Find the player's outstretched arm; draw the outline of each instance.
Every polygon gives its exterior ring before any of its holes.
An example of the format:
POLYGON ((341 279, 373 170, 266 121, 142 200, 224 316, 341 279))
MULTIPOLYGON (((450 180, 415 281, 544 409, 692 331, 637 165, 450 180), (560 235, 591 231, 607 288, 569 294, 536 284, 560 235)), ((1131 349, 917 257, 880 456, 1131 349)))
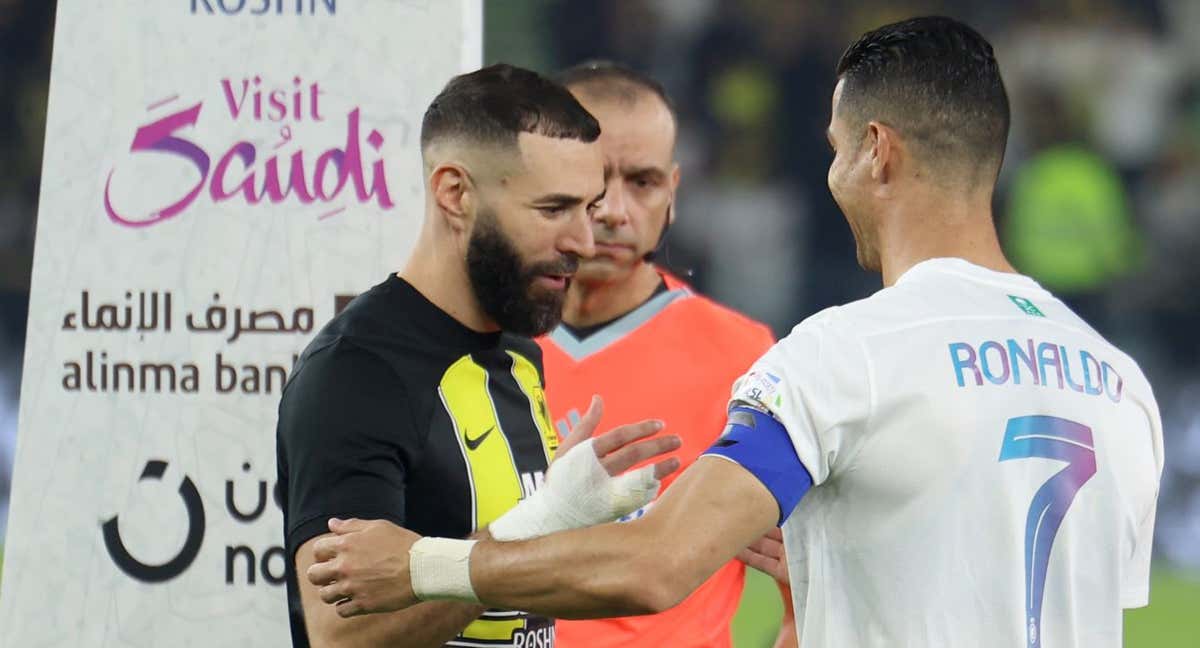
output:
POLYGON ((478 543, 471 555, 471 581, 481 602, 503 601, 517 609, 537 610, 559 618, 592 618, 657 613, 676 605, 745 547, 779 522, 779 510, 775 499, 757 478, 736 463, 704 456, 680 476, 676 482, 644 517, 630 523, 606 525, 549 536, 523 543, 478 543))
POLYGON ((477 599, 489 606, 530 611, 560 618, 591 618, 655 613, 674 606, 746 546, 779 523, 780 509, 773 494, 747 469, 718 457, 702 457, 679 478, 649 513, 636 521, 565 532, 523 542, 478 542, 473 548, 462 541, 437 539, 451 547, 449 556, 433 556, 421 566, 415 593, 410 566, 431 556, 409 557, 408 552, 419 536, 383 521, 317 543, 317 563, 307 573, 323 601, 336 605, 338 615, 349 616, 402 609, 418 602, 418 593, 425 598, 477 599))

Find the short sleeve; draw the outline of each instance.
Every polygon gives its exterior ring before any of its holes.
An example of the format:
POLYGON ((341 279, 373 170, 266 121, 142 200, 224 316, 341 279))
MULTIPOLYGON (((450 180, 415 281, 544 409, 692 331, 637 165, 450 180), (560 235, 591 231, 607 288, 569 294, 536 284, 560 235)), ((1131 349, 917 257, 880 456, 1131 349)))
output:
POLYGON ((1131 558, 1126 564, 1123 574, 1120 600, 1122 608, 1135 608, 1147 606, 1149 602, 1149 587, 1151 560, 1156 509, 1152 507, 1139 526, 1131 558))
POLYGON ((745 402, 768 410, 784 425, 802 463, 811 475, 814 485, 819 485, 835 473, 861 439, 872 406, 870 380, 866 358, 861 343, 827 317, 815 316, 802 323, 770 349, 734 385, 731 400, 745 402))
POLYGON ((327 521, 330 517, 384 519, 403 525, 405 520, 405 480, 421 442, 412 426, 412 409, 399 376, 381 359, 342 341, 309 356, 287 387, 281 399, 277 437, 281 481, 286 484, 284 499, 287 545, 290 556, 309 539, 328 532, 327 521))
POLYGON ((1120 599, 1121 606, 1126 609, 1147 606, 1149 602, 1149 586, 1151 567, 1151 560, 1159 485, 1163 466, 1162 437, 1162 425, 1158 408, 1151 395, 1146 401, 1146 407, 1150 438, 1153 450, 1154 468, 1153 482, 1146 485, 1143 492, 1144 512, 1138 525, 1129 558, 1123 566, 1120 599))

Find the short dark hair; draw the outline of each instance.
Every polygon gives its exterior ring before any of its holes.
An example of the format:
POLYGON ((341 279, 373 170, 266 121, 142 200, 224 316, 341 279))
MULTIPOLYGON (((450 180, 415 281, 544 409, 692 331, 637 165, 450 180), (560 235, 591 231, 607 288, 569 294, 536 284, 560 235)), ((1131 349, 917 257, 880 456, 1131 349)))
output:
POLYGON ((551 137, 593 142, 599 137, 600 127, 595 118, 561 85, 532 71, 507 64, 496 64, 451 79, 425 111, 421 128, 421 149, 442 137, 459 137, 478 144, 506 146, 515 146, 520 133, 531 133, 551 137))
POLYGON ((837 65, 836 74, 844 82, 839 105, 846 107, 859 119, 883 121, 925 148, 934 159, 977 170, 994 164, 997 171, 1003 158, 1010 122, 1009 102, 993 50, 987 40, 969 26, 948 17, 932 16, 915 18, 887 25, 866 33, 845 51, 837 65))
POLYGON ((567 88, 586 86, 600 98, 615 98, 627 103, 634 103, 640 94, 648 93, 656 97, 666 106, 672 117, 673 121, 678 122, 675 104, 661 84, 649 76, 622 64, 610 60, 594 59, 577 64, 562 71, 555 76, 555 80, 567 88))

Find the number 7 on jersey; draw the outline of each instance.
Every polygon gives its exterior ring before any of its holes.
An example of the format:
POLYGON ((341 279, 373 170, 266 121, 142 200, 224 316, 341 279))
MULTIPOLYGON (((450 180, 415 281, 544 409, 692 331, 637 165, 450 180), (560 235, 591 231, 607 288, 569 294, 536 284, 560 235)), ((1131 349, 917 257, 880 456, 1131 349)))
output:
POLYGON ((1025 545, 1026 604, 1029 648, 1038 648, 1040 644, 1040 620, 1049 556, 1058 530, 1078 491, 1097 471, 1091 428, 1078 423, 1053 416, 1035 415, 1013 418, 1008 421, 1000 454, 999 461, 1032 458, 1043 458, 1064 461, 1068 465, 1049 479, 1035 493, 1027 515, 1025 545))

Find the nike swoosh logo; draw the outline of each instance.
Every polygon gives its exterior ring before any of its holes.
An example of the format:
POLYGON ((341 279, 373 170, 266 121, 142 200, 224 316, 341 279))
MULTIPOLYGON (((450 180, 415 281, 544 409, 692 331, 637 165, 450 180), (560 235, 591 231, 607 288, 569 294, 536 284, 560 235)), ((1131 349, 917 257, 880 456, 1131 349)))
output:
POLYGON ((495 426, 491 426, 487 431, 472 440, 468 433, 464 433, 464 440, 468 450, 475 451, 490 433, 495 430, 495 426))

